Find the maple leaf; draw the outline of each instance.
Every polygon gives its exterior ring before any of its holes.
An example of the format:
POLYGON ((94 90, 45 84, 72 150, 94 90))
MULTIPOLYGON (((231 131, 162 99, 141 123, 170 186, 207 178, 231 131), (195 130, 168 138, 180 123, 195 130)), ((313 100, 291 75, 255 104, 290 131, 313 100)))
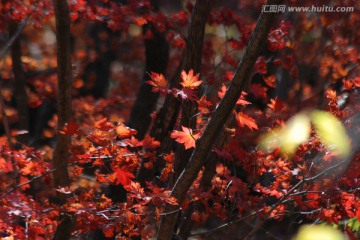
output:
POLYGON ((155 140, 155 139, 151 137, 148 135, 147 134, 143 140, 143 148, 148 149, 155 149, 159 147, 160 146, 160 142, 155 140))
POLYGON ((121 123, 119 124, 118 124, 116 128, 116 132, 119 138, 126 138, 134 135, 138 132, 135 130, 125 126, 125 125, 121 123))
POLYGON ((255 63, 255 72, 259 73, 264 75, 267 74, 267 62, 264 56, 259 56, 261 57, 258 57, 255 63))
POLYGON ((270 99, 270 103, 267 106, 275 112, 278 112, 284 109, 285 106, 284 105, 282 101, 276 97, 275 99, 270 99))
POLYGON ((106 238, 110 238, 114 236, 115 229, 114 224, 106 224, 105 226, 104 224, 102 231, 106 238))
POLYGON ((258 127, 254 119, 246 114, 245 114, 241 112, 237 113, 234 111, 235 116, 236 114, 236 119, 240 127, 244 127, 245 125, 251 129, 252 130, 258 130, 258 127))
POLYGON ((186 150, 187 149, 194 148, 195 146, 195 141, 200 137, 200 133, 194 134, 193 135, 192 129, 182 126, 182 131, 176 131, 176 130, 172 132, 170 137, 174 139, 176 139, 177 142, 180 143, 184 144, 186 150))
POLYGON ((263 78, 265 83, 270 87, 273 88, 277 87, 276 86, 276 77, 275 75, 271 75, 267 77, 265 77, 263 78))
POLYGON ((5 173, 7 173, 13 170, 13 169, 12 165, 10 161, 6 161, 4 158, 0 157, 0 174, 4 172, 5 173))
POLYGON ((65 125, 62 131, 58 131, 62 134, 71 136, 77 133, 78 133, 79 126, 74 119, 75 118, 71 118, 69 122, 65 125))
POLYGON ((255 97, 265 99, 267 98, 267 93, 266 93, 268 89, 260 84, 251 84, 249 93, 253 94, 255 97))
MULTIPOLYGON (((245 95, 246 97, 247 93, 243 91, 242 90, 241 95, 236 103, 238 105, 246 105, 251 104, 251 103, 245 100, 245 95)), ((218 92, 218 95, 221 100, 225 95, 227 90, 227 89, 225 85, 223 84, 221 88, 218 92)))
POLYGON ((29 163, 28 161, 22 169, 21 167, 20 173, 24 175, 30 175, 34 174, 35 171, 34 170, 36 169, 36 165, 33 161, 29 161, 29 163))
POLYGON ((209 101, 208 101, 206 96, 201 97, 197 102, 198 104, 198 109, 202 114, 206 114, 210 113, 209 107, 213 106, 211 105, 213 104, 209 101))
POLYGON ((143 145, 143 143, 144 142, 140 141, 134 137, 133 136, 129 139, 125 139, 124 143, 130 146, 131 147, 139 147, 143 145))
POLYGON ((134 177, 133 173, 125 171, 123 168, 117 168, 115 171, 115 172, 117 176, 116 183, 114 184, 118 185, 120 184, 124 186, 125 186, 131 183, 131 179, 135 178, 135 175, 134 177))
POLYGON ((172 94, 178 97, 182 100, 186 100, 187 99, 191 101, 195 101, 197 97, 197 96, 194 91, 191 88, 185 87, 181 90, 179 90, 175 88, 172 90, 172 94))
POLYGON ((106 146, 104 145, 110 144, 108 143, 116 137, 114 132, 107 132, 96 129, 94 130, 96 131, 91 132, 88 136, 89 139, 93 142, 101 146, 106 146))
POLYGON ((133 22, 138 26, 141 27, 148 22, 147 21, 145 18, 141 17, 132 17, 133 22))
POLYGON ((102 131, 108 131, 114 129, 114 125, 110 122, 107 122, 107 118, 104 118, 100 120, 95 123, 95 128, 96 128, 102 131))
POLYGON ((188 74, 183 70, 181 73, 181 78, 182 80, 180 84, 184 87, 187 88, 191 89, 195 89, 199 87, 202 82, 202 80, 199 80, 200 73, 199 75, 199 73, 194 76, 194 71, 191 69, 188 74))
POLYGON ((155 92, 166 93, 168 92, 168 88, 167 87, 168 83, 163 74, 160 73, 160 74, 153 72, 151 72, 150 77, 152 79, 145 82, 152 86, 154 86, 153 87, 152 91, 155 92))

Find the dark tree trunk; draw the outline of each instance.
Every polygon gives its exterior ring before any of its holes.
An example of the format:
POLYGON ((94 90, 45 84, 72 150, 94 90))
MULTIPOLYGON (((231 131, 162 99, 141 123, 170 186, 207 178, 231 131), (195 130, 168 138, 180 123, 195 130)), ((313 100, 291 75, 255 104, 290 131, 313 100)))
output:
MULTIPOLYGON (((13 43, 11 47, 12 68, 14 76, 15 81, 14 85, 15 87, 15 94, 16 106, 18 114, 18 129, 23 130, 29 131, 29 112, 27 100, 27 94, 25 86, 25 74, 22 65, 21 57, 22 55, 22 51, 20 39, 18 36, 13 43)), ((18 32, 19 26, 17 23, 11 23, 9 27, 10 36, 14 36, 18 32)), ((29 138, 29 134, 18 135, 18 140, 24 144, 28 144, 29 138)))
MULTIPOLYGON (((212 5, 212 1, 197 1, 193 13, 194 17, 190 27, 189 36, 192 37, 189 42, 191 50, 190 49, 189 56, 190 60, 184 63, 183 69, 187 71, 193 69, 195 74, 201 73, 202 52, 204 39, 205 29, 205 25, 209 15, 212 5), (197 22, 195 18, 199 18, 197 22)), ((186 100, 183 104, 181 110, 182 116, 180 124, 183 126, 193 129, 196 127, 196 123, 197 103, 192 101, 186 100)), ((180 145, 176 152, 174 166, 174 174, 173 178, 175 182, 176 181, 185 167, 189 159, 193 149, 185 150, 184 146, 180 145)))
MULTIPOLYGON (((71 52, 70 24, 69 11, 67 1, 61 0, 54 0, 54 4, 56 23, 57 55, 58 94, 57 99, 58 127, 58 131, 64 128, 65 124, 69 121, 71 114, 71 89, 72 85, 71 52)), ((54 183, 55 187, 64 187, 69 186, 70 182, 67 167, 67 160, 69 156, 69 149, 70 137, 62 134, 58 134, 57 141, 52 160, 53 166, 56 170, 53 175, 54 177, 54 183)), ((54 237, 55 240, 62 239, 62 240, 70 238, 72 230, 74 226, 74 221, 73 216, 66 215, 58 227, 54 237)), ((62 204, 65 200, 65 196, 59 194, 58 201, 62 204)))
POLYGON ((137 98, 131 113, 130 119, 128 125, 128 126, 137 130, 137 139, 143 139, 146 134, 151 123, 151 118, 150 114, 154 111, 160 94, 152 92, 152 87, 145 82, 149 79, 149 74, 153 72, 165 74, 166 69, 169 57, 169 47, 164 35, 164 33, 161 33, 156 30, 151 23, 144 26, 143 32, 146 33, 146 31, 152 31, 153 37, 145 40, 145 49, 146 59, 144 75, 142 80, 142 84, 138 93, 137 98))

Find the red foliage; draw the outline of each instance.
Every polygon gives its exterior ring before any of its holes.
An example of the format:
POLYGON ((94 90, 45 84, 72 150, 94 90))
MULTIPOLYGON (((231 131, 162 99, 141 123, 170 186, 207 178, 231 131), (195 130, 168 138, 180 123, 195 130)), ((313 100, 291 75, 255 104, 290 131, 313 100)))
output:
MULTIPOLYGON (((166 204, 177 206, 182 215, 201 226, 211 215, 228 222, 255 216, 259 222, 271 219, 280 221, 295 213, 308 220, 335 223, 354 240, 358 237, 351 227, 342 224, 352 218, 360 218, 360 155, 358 151, 359 137, 359 89, 360 85, 359 52, 359 13, 336 14, 296 12, 287 22, 280 22, 284 17, 279 13, 267 40, 266 46, 253 67, 252 84, 243 88, 232 116, 217 139, 222 143, 213 146, 208 159, 203 160, 208 164, 212 158, 218 159, 212 169, 203 168, 192 184, 181 206, 171 194, 178 163, 187 160, 180 158, 176 145, 181 145, 191 153, 213 113, 226 94, 227 88, 236 74, 235 68, 241 59, 256 24, 256 17, 260 11, 262 2, 242 1, 237 5, 223 1, 211 11, 207 24, 200 72, 195 73, 193 69, 177 69, 178 63, 182 64, 192 56, 180 57, 185 47, 190 47, 186 33, 194 5, 188 0, 185 9, 172 9, 172 3, 167 3, 159 8, 152 6, 150 1, 92 1, 68 1, 75 49, 72 55, 73 67, 73 114, 71 119, 59 133, 70 137, 69 158, 63 160, 70 173, 71 186, 54 189, 52 175, 55 170, 52 165, 53 137, 58 134, 56 114, 51 118, 40 135, 40 143, 31 147, 18 140, 20 136, 27 133, 17 127, 19 116, 13 105, 16 96, 10 55, 5 55, 0 64, 1 92, 5 105, 4 111, 10 123, 0 114, 1 125, 8 124, 11 130, 9 135, 1 126, 0 147, 0 236, 9 239, 51 239, 65 214, 73 214, 77 221, 73 236, 81 238, 100 228, 106 237, 152 239, 156 234, 161 216, 168 214, 166 204), (182 105, 189 104, 198 111, 192 116, 185 110, 172 120, 166 133, 151 129, 142 140, 137 135, 137 129, 129 128, 127 123, 140 83, 143 69, 153 65, 145 61, 143 42, 149 43, 158 34, 163 34, 170 46, 170 58, 166 73, 149 72, 145 79, 155 93, 160 93, 157 110, 166 97, 182 105), (281 148, 275 148, 268 152, 260 151, 256 142, 264 132, 276 132, 299 110, 319 107, 337 117, 346 128, 351 140, 352 154, 344 160, 324 145, 313 128, 309 140, 297 147, 296 152, 290 156, 281 152, 281 148), (84 73, 98 65, 111 65, 110 76, 99 76, 111 80, 108 96, 101 98, 88 96, 88 89, 98 87, 93 80, 97 73, 90 72, 87 81, 84 73), (110 184, 124 189, 123 200, 118 202, 107 195, 110 184), (155 174, 149 182, 139 180, 143 170, 155 174), (65 203, 59 205, 52 201, 60 193, 67 195, 65 203), (180 116, 195 120, 186 127, 181 125, 180 116), (106 30, 94 33, 88 30, 94 26, 108 26, 106 30), (176 71, 180 76, 178 80, 167 78, 176 71), (105 61, 104 52, 111 56, 111 63, 105 61), (107 44, 98 44, 97 40, 104 40, 107 44), (208 184, 201 182, 209 176, 208 184)), ((26 27, 21 36, 23 49, 22 63, 25 71, 28 105, 39 113, 48 105, 54 105, 57 93, 56 62, 54 44, 53 1, 9 0, 0 4, 0 31, 4 32, 10 23, 20 23, 29 16, 32 26, 26 27)), ((333 5, 351 4, 343 1, 331 0, 333 5)), ((317 3, 303 1, 304 6, 317 3)))

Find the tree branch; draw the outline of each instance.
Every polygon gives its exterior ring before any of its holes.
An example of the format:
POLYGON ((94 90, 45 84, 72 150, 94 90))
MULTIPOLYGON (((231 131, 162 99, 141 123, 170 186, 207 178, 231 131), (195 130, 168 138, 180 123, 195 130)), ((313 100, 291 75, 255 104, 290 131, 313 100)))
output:
POLYGON ((12 35, 10 39, 0 51, 0 59, 2 59, 5 55, 8 50, 21 33, 27 24, 28 20, 29 20, 29 16, 26 17, 26 18, 20 25, 16 32, 12 35))

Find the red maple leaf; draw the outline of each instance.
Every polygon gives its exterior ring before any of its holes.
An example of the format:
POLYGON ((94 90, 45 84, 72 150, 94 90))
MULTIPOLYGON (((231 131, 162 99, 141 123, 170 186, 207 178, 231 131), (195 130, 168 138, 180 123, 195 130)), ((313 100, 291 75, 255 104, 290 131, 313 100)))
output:
POLYGON ((7 173, 13 170, 13 167, 10 161, 6 161, 5 158, 0 157, 0 174, 4 172, 5 173, 7 173))
POLYGON ((78 133, 79 126, 73 118, 71 118, 69 122, 65 125, 62 131, 58 131, 62 134, 63 134, 71 136, 77 133, 78 133))
POLYGON ((155 149, 159 147, 161 142, 157 141, 153 138, 148 135, 147 134, 143 140, 143 148, 150 149, 155 149))
POLYGON ((255 63, 255 72, 259 73, 264 75, 267 74, 267 62, 264 56, 259 56, 261 57, 258 57, 255 63))
POLYGON ((186 150, 187 149, 195 147, 195 141, 200 137, 200 133, 194 134, 193 135, 192 129, 182 126, 182 131, 176 131, 176 130, 171 133, 171 138, 176 139, 177 142, 180 143, 184 144, 186 150))
POLYGON ((128 172, 122 168, 118 168, 113 172, 115 172, 117 176, 115 184, 117 185, 121 184, 121 185, 125 186, 131 183, 131 179, 135 178, 134 174, 130 172, 128 172))
POLYGON ((150 77, 152 79, 145 82, 152 86, 154 86, 153 87, 152 91, 155 92, 166 93, 168 92, 168 88, 167 87, 168 83, 163 74, 159 74, 154 72, 151 72, 150 77))
POLYGON ((197 97, 197 96, 194 91, 194 90, 190 89, 192 88, 185 87, 181 90, 179 90, 175 88, 172 91, 173 95, 180 98, 181 100, 185 100, 187 99, 191 101, 195 101, 197 97))
MULTIPOLYGON (((251 103, 245 100, 245 95, 246 97, 247 93, 243 91, 242 90, 241 95, 236 103, 238 105, 246 105, 251 104, 251 103)), ((227 89, 225 85, 223 84, 221 88, 218 92, 218 95, 221 100, 225 95, 227 90, 227 89)))
POLYGON ((265 99, 267 98, 267 89, 268 91, 267 87, 265 87, 260 84, 251 84, 250 88, 249 93, 253 94, 255 97, 265 99))
POLYGON ((276 86, 276 77, 275 75, 271 75, 267 77, 265 77, 263 78, 265 83, 270 87, 273 88, 277 87, 276 86))
POLYGON ((200 74, 199 73, 195 75, 194 76, 194 71, 191 69, 188 74, 184 71, 181 72, 181 80, 182 80, 180 84, 184 87, 187 88, 191 89, 195 89, 199 87, 202 82, 199 78, 200 74))
POLYGON ((267 106, 275 112, 277 112, 281 111, 285 107, 282 101, 276 97, 275 99, 270 99, 270 103, 267 106))
POLYGON ((95 123, 95 128, 96 128, 102 131, 108 131, 114 129, 114 125, 110 122, 107 122, 107 118, 104 118, 100 120, 95 123))
POLYGON ((121 123, 119 124, 118 124, 116 128, 116 132, 119 138, 126 138, 134 135, 138 132, 137 131, 128 127, 121 123))
POLYGON ((248 126, 251 130, 258 130, 258 127, 254 119, 246 114, 245 114, 241 112, 237 113, 234 110, 234 114, 236 114, 236 119, 240 127, 248 126))

